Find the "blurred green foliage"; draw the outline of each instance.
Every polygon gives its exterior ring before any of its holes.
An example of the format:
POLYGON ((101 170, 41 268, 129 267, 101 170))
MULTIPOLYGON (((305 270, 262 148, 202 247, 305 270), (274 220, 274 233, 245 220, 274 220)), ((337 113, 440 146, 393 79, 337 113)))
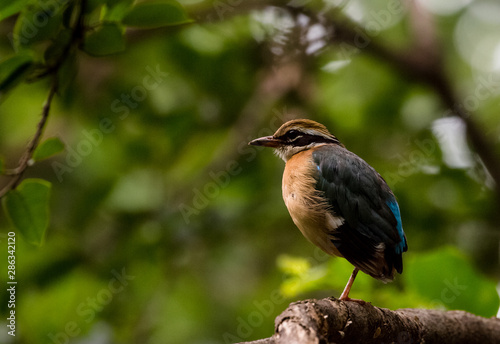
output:
MULTIPOLYGON (((361 275, 357 278, 353 288, 353 293, 363 300, 368 300, 375 305, 383 304, 390 309, 403 308, 424 308, 457 309, 467 310, 472 313, 487 317, 494 315, 498 311, 499 301, 495 283, 477 272, 466 258, 455 247, 445 246, 430 252, 414 254, 410 253, 406 257, 404 274, 395 283, 385 286, 366 275, 361 275)), ((278 265, 286 277, 281 286, 281 292, 288 297, 293 298, 300 294, 322 289, 342 290, 352 270, 352 266, 344 260, 334 259, 320 265, 317 261, 314 267, 308 259, 281 255, 278 260, 278 265)), ((321 262, 326 256, 322 254, 321 262)))
MULTIPOLYGON (((327 257, 304 239, 291 220, 281 198, 282 162, 267 151, 246 145, 251 139, 270 134, 287 119, 305 117, 324 123, 347 147, 380 171, 398 197, 410 250, 404 257, 404 273, 386 285, 360 273, 350 295, 386 308, 411 307, 462 309, 484 316, 494 316, 500 304, 494 287, 499 278, 499 211, 491 181, 460 130, 460 122, 438 122, 447 113, 436 93, 404 77, 362 49, 322 42, 320 26, 292 14, 298 11, 276 7, 250 11, 243 2, 200 1, 137 2, 127 0, 87 1, 84 13, 88 30, 73 37, 80 1, 57 2, 15 1, 0 6, 0 102, 0 172, 12 170, 35 132, 53 73, 56 69, 60 88, 53 102, 43 139, 57 137, 66 145, 62 154, 51 148, 25 172, 25 178, 39 178, 51 183, 50 222, 40 248, 8 222, 4 212, 0 218, 0 261, 7 262, 7 232, 16 231, 17 343, 113 342, 122 343, 216 343, 258 339, 273 334, 273 318, 298 298, 339 296, 353 268, 345 260, 327 257), (36 5, 54 14, 43 28, 23 40, 36 5), (174 6, 171 23, 157 13, 152 18, 144 10, 174 6)), ((499 153, 500 127, 497 114, 499 88, 498 55, 490 46, 500 46, 498 4, 475 1, 428 6, 434 17, 447 71, 456 90, 470 103, 474 118, 499 153)), ((328 10, 323 2, 309 2, 310 11, 349 18, 371 38, 400 49, 411 44, 411 21, 405 9, 391 15, 384 1, 356 1, 328 10)), ((3 287, 0 293, 2 320, 8 313, 8 293, 3 287)), ((1 320, 0 343, 14 343, 13 338, 4 333, 6 322, 1 320)), ((0 181, 5 186, 11 177, 2 174, 0 181)))

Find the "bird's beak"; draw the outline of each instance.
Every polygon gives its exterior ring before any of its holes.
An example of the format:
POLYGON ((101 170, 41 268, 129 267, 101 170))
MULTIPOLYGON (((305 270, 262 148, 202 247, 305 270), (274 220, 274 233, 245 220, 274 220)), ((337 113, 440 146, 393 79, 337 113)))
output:
POLYGON ((275 148, 280 146, 282 145, 282 141, 273 137, 274 136, 268 136, 259 138, 253 140, 248 143, 249 145, 262 146, 275 148))

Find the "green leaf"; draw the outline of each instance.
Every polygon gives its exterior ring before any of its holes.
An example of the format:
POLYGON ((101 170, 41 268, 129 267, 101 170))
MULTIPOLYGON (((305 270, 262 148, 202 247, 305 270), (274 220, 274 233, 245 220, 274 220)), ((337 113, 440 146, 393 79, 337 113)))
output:
POLYGON ((129 5, 133 3, 135 1, 133 0, 106 0, 106 5, 111 8, 112 7, 122 4, 124 4, 124 3, 129 5))
POLYGON ((64 150, 65 146, 58 138, 54 137, 55 138, 50 138, 40 144, 36 149, 33 155, 33 160, 38 161, 48 158, 64 150))
POLYGON ((30 1, 28 0, 11 0, 9 1, 4 1, 0 2, 0 21, 4 20, 4 19, 13 15, 21 11, 25 5, 30 1))
POLYGON ((121 27, 114 23, 105 23, 87 36, 85 40, 83 49, 89 54, 95 56, 100 56, 114 54, 125 50, 125 40, 123 36, 123 31, 121 27))
POLYGON ((74 24, 77 20, 77 14, 74 7, 78 5, 74 2, 70 2, 67 7, 63 10, 62 15, 62 21, 64 28, 69 29, 70 29, 75 26, 74 25, 74 24))
POLYGON ((48 205, 50 196, 51 184, 45 180, 37 179, 26 179, 15 189, 8 192, 4 197, 2 201, 3 206, 8 218, 12 224, 24 237, 27 242, 39 246, 43 243, 45 234, 49 221, 49 210, 48 205))
POLYGON ((122 1, 108 0, 107 5, 107 11, 105 12, 104 19, 108 21, 120 21, 122 20, 124 16, 130 8, 133 2, 133 0, 124 0, 122 1))
POLYGON ((32 1, 23 9, 16 22, 13 33, 14 44, 17 49, 27 48, 34 44, 45 40, 54 38, 60 28, 62 28, 63 16, 63 12, 67 5, 68 4, 57 0, 48 0, 46 1, 32 1))
POLYGON ((406 279, 409 291, 414 292, 429 300, 432 305, 449 309, 459 309, 474 313, 481 316, 489 317, 495 315, 499 307, 499 299, 494 282, 489 280, 476 271, 470 262, 455 248, 448 247, 440 250, 428 253, 422 253, 415 256, 409 256, 406 262, 405 271, 402 276, 406 279))
POLYGON ((63 63, 60 68, 57 75, 58 81, 58 91, 62 96, 66 96, 69 88, 73 83, 77 74, 78 74, 77 54, 74 51, 69 54, 67 59, 63 63))
POLYGON ((122 23, 128 26, 143 28, 152 28, 173 25, 177 25, 192 22, 183 8, 177 1, 167 0, 166 1, 144 2, 138 4, 130 9, 125 15, 122 21, 122 23))
POLYGON ((77 66, 78 57, 75 50, 71 49, 69 52, 65 50, 72 38, 72 31, 69 29, 65 29, 60 31, 55 40, 45 51, 44 58, 47 65, 53 65, 60 62, 60 59, 64 53, 66 55, 57 73, 58 85, 58 93, 63 96, 66 95, 66 92, 75 79, 78 71, 78 64, 77 66))
POLYGON ((44 59, 47 65, 52 65, 57 62, 65 51, 72 38, 72 30, 68 29, 62 29, 52 41, 50 45, 47 48, 44 53, 44 59))
POLYGON ((87 0, 87 2, 85 8, 85 12, 88 14, 92 13, 95 10, 106 2, 105 0, 87 0))
POLYGON ((4 93, 19 83, 28 72, 30 68, 33 64, 33 60, 31 56, 25 55, 16 55, 0 62, 0 95, 4 93))

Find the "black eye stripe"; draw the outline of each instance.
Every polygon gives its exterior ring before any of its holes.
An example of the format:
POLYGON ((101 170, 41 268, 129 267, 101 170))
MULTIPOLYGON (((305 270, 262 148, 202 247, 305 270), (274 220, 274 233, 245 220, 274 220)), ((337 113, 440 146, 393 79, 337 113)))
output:
POLYGON ((318 135, 314 135, 301 133, 293 139, 288 141, 290 145, 295 146, 306 146, 313 143, 339 143, 339 141, 333 138, 328 138, 318 135))
POLYGON ((288 141, 292 141, 296 139, 297 138, 302 136, 302 134, 300 131, 294 130, 292 129, 282 136, 282 138, 288 141))
POLYGON ((339 142, 335 137, 329 138, 320 135, 316 135, 302 132, 298 130, 293 129, 288 131, 288 132, 277 138, 285 142, 285 144, 291 146, 300 147, 309 145, 313 143, 332 143, 339 144, 339 142))

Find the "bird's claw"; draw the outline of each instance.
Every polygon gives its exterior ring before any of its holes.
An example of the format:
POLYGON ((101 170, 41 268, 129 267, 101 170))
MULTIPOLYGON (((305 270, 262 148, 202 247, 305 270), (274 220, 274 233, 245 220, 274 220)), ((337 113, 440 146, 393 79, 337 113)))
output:
POLYGON ((338 299, 341 301, 346 301, 355 302, 361 305, 365 305, 366 303, 366 301, 360 299, 356 299, 350 298, 349 297, 343 298, 342 297, 338 299))

